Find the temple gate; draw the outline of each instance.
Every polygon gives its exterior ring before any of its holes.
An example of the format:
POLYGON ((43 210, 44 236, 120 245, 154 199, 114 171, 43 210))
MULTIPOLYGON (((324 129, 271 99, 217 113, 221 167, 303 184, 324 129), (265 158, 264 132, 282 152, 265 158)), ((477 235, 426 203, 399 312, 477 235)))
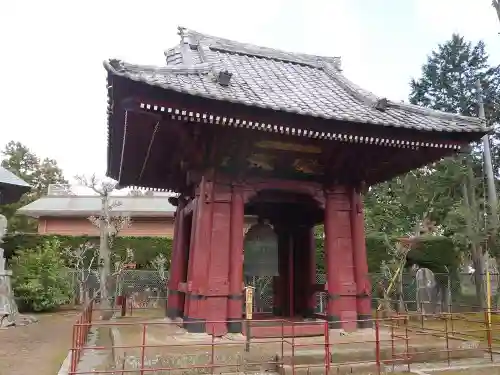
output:
POLYGON ((179 197, 171 199, 177 206, 173 250, 168 284, 169 296, 167 314, 171 319, 182 319, 189 331, 222 335, 228 332, 242 332, 243 289, 246 276, 263 275, 273 278, 273 315, 290 319, 317 318, 328 319, 332 328, 370 327, 371 305, 364 233, 363 196, 369 186, 450 155, 485 133, 483 120, 434 111, 377 97, 359 88, 342 75, 339 58, 290 53, 219 38, 180 28, 181 43, 165 52, 167 65, 161 67, 139 66, 115 60, 107 61, 109 107, 108 176, 117 179, 122 186, 135 186, 176 192, 179 197), (314 226, 323 223, 325 236, 324 256, 328 282, 324 285, 316 285, 316 256, 314 226), (322 317, 314 313, 315 292, 325 290, 328 296, 327 312, 322 317), (244 215, 252 215, 260 221, 245 236, 244 215))

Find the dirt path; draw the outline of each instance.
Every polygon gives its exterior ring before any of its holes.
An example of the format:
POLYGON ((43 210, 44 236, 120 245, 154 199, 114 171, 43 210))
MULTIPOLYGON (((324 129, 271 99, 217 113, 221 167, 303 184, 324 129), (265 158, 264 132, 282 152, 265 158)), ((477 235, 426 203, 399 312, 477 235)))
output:
POLYGON ((27 374, 48 375, 56 375, 68 352, 71 345, 72 331, 72 327, 77 315, 77 311, 63 311, 60 312, 36 315, 40 322, 21 327, 4 329, 0 329, 0 375, 23 375, 27 374))

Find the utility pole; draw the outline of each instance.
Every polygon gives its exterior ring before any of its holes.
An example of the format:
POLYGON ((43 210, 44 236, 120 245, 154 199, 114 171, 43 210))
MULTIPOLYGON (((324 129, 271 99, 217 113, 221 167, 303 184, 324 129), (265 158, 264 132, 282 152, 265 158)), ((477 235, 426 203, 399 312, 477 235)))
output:
MULTIPOLYGON (((498 214, 497 216, 498 204, 492 162, 489 138, 489 134, 485 134, 482 139, 483 141, 484 169, 487 181, 487 199, 490 210, 489 212, 487 224, 485 230, 487 234, 488 242, 495 237, 498 229, 498 214)), ((487 298, 488 320, 491 324, 491 284, 489 268, 489 254, 487 250, 484 253, 484 260, 486 275, 486 282, 485 289, 487 298)), ((485 115, 481 84, 479 78, 476 82, 478 106, 479 108, 479 118, 485 119, 485 115)))
MULTIPOLYGON (((490 207, 490 219, 488 223, 491 230, 495 232, 498 228, 498 217, 497 213, 498 207, 498 202, 495 184, 495 181, 492 163, 489 134, 485 134, 482 139, 483 140, 484 154, 484 166, 487 182, 487 196, 488 204, 490 207)), ((479 116, 481 119, 485 119, 484 103, 483 102, 481 85, 479 80, 476 81, 478 107, 479 105, 479 116)))
POLYGON ((499 20, 500 22, 500 2, 497 0, 492 0, 492 5, 495 9, 499 20))

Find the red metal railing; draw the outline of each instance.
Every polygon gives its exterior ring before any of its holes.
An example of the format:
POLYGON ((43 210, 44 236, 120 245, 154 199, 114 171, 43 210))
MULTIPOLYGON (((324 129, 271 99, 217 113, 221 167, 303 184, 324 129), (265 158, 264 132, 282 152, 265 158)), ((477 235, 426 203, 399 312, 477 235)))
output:
POLYGON ((83 310, 78 317, 74 325, 73 324, 72 341, 71 355, 70 364, 70 371, 75 372, 82 353, 83 349, 87 343, 88 338, 90 329, 92 325, 95 301, 95 299, 91 299, 85 306, 83 310))
MULTIPOLYGON (((448 313, 419 315, 413 314, 401 314, 383 318, 377 312, 373 320, 373 338, 346 335, 333 338, 327 321, 296 321, 284 319, 267 319, 258 322, 281 326, 281 337, 269 339, 250 339, 251 348, 266 344, 275 346, 282 355, 274 361, 257 362, 245 361, 245 367, 266 365, 281 366, 286 365, 291 366, 293 375, 299 369, 321 367, 328 373, 334 374, 337 367, 344 366, 375 365, 379 375, 385 366, 404 366, 406 371, 411 371, 411 365, 416 357, 430 353, 429 348, 419 349, 418 344, 423 337, 440 338, 445 343, 444 347, 432 349, 436 354, 444 353, 444 360, 451 366, 453 352, 472 350, 482 350, 489 353, 489 360, 493 363, 494 355, 500 348, 500 322, 489 323, 489 314, 485 312, 484 317, 476 312, 455 314, 448 313), (332 353, 336 350, 345 347, 367 348, 367 344, 375 349, 374 358, 352 361, 332 361, 332 353), (295 336, 302 324, 323 326, 323 338, 308 342, 295 336), (296 359, 301 355, 301 350, 308 348, 323 348, 323 360, 316 364, 306 363, 297 363, 296 359), (451 345, 454 340, 469 341, 472 339, 481 342, 481 348, 451 345), (496 340, 494 332, 499 334, 496 340), (292 351, 285 355, 286 350, 292 351), (467 325, 472 327, 466 330, 467 325)), ((174 341, 162 343, 152 342, 148 337, 150 330, 178 326, 178 323, 159 321, 120 320, 116 321, 95 321, 91 318, 100 310, 91 300, 74 325, 70 375, 85 374, 115 374, 138 373, 142 375, 154 373, 161 371, 207 369, 212 373, 223 368, 239 371, 242 364, 221 362, 217 352, 235 345, 235 342, 220 341, 212 334, 208 342, 199 342, 181 343, 174 341), (85 351, 90 349, 94 351, 119 351, 137 353, 138 363, 133 369, 117 368, 77 372, 77 365, 85 351), (207 363, 169 366, 152 364, 148 359, 148 351, 160 350, 167 347, 167 354, 179 349, 182 354, 184 348, 201 348, 209 357, 207 363), (87 339, 91 326, 96 329, 111 328, 126 330, 131 327, 140 327, 140 332, 137 328, 137 341, 128 344, 96 345, 87 345, 87 339)), ((228 323, 220 321, 208 321, 206 326, 214 332, 214 324, 228 323)), ((195 324, 186 321, 184 325, 195 324)))

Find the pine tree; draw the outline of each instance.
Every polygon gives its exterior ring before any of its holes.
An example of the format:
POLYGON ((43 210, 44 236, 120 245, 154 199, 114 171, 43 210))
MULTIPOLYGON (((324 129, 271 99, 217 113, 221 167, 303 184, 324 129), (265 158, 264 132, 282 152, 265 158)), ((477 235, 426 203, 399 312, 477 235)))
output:
POLYGON ((419 105, 435 109, 467 116, 477 116, 478 108, 475 86, 477 81, 481 82, 483 90, 486 118, 490 124, 498 123, 500 119, 500 67, 489 65, 484 43, 481 41, 474 45, 455 33, 448 42, 441 44, 429 56, 426 64, 422 66, 422 76, 418 80, 412 79, 411 86, 410 102, 419 105))

